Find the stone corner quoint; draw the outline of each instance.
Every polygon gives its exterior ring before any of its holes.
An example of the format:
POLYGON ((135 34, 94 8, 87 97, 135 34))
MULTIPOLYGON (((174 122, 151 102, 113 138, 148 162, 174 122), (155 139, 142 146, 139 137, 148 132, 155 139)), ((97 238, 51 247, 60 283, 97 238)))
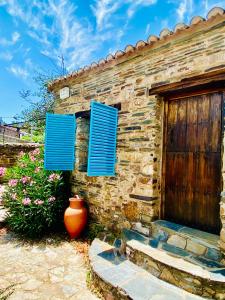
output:
POLYGON ((176 26, 174 32, 163 30, 159 37, 150 36, 147 42, 139 41, 135 47, 127 46, 124 51, 117 51, 115 55, 109 55, 106 59, 93 64, 67 76, 53 81, 49 86, 55 97, 55 114, 76 114, 76 164, 71 178, 72 190, 84 196, 89 205, 91 216, 103 224, 113 229, 129 228, 140 225, 149 228, 152 221, 163 219, 220 235, 220 248, 225 251, 225 199, 224 182, 225 178, 224 133, 225 49, 225 15, 222 9, 214 8, 208 15, 206 20, 195 16, 188 26, 176 26), (90 118, 88 114, 92 99, 98 102, 119 107, 118 116, 116 156, 116 176, 87 176, 88 143, 89 139, 90 118), (69 96, 60 100, 60 91, 66 87, 69 96))

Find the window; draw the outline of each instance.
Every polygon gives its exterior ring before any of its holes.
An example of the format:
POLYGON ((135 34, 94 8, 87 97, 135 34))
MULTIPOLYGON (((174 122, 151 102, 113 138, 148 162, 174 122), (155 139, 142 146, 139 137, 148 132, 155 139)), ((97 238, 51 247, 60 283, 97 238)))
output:
MULTIPOLYGON (((92 101, 90 115, 89 111, 76 113, 76 115, 47 114, 46 117, 45 157, 44 164, 46 170, 74 170, 75 156, 75 141, 76 121, 76 117, 82 119, 79 119, 78 138, 77 153, 78 157, 77 166, 79 171, 86 171, 86 165, 88 176, 115 176, 116 148, 117 123, 118 115, 118 109, 98 102, 92 101), (90 116, 90 128, 89 125, 89 114, 90 116), (88 154, 87 151, 87 145, 88 147, 88 154)), ((120 103, 116 106, 120 109, 120 103)))

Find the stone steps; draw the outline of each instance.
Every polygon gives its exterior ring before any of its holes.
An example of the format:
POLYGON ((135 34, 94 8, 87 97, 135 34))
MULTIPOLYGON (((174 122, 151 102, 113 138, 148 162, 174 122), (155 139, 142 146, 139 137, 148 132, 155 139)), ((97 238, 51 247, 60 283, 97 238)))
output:
MULTIPOLYGON (((102 291, 107 290, 109 294, 112 293, 114 298, 108 299, 150 299, 158 295, 153 293, 154 286, 162 287, 162 299, 164 299, 164 283, 169 284, 173 287, 186 293, 190 293, 201 298, 225 300, 225 262, 217 246, 218 236, 210 234, 175 224, 165 221, 157 221, 152 224, 151 236, 148 235, 146 230, 145 235, 135 230, 124 229, 122 233, 121 238, 114 241, 114 248, 103 241, 95 242, 95 250, 99 247, 95 255, 96 263, 93 268, 96 280, 101 282, 101 287, 102 291), (144 272, 145 276, 150 275, 149 280, 154 283, 151 291, 149 290, 151 297, 141 296, 144 279, 141 272, 144 272), (135 294, 131 293, 134 283, 134 278, 126 273, 126 267, 131 273, 133 269, 138 268, 138 274, 135 278, 136 286, 135 294), (124 280, 132 283, 131 286, 125 286, 123 279, 123 273, 127 276, 124 280)), ((177 298, 173 295, 174 299, 183 299, 177 298)))
POLYGON ((168 221, 162 220, 158 220, 151 223, 151 237, 159 241, 165 242, 170 245, 177 247, 202 257, 219 262, 222 260, 222 255, 219 249, 218 244, 219 240, 219 236, 198 230, 177 224, 168 221))
MULTIPOLYGON (((96 238, 92 243, 89 252, 90 263, 94 281, 103 294, 104 299, 118 299, 122 300, 126 299, 143 300, 154 300, 158 299, 163 300, 174 300, 178 299, 191 300, 199 300, 203 298, 187 292, 177 287, 157 278, 141 267, 136 265, 130 261, 124 256, 119 256, 116 249, 108 244, 96 238)), ((132 240, 143 245, 142 243, 132 240)))
MULTIPOLYGON (((209 251, 219 251, 215 244, 207 242, 206 252, 202 255, 197 254, 184 247, 177 247, 179 244, 168 243, 169 239, 174 236, 174 231, 169 235, 165 232, 159 230, 150 237, 145 236, 133 230, 124 229, 123 232, 122 237, 126 242, 126 249, 127 255, 130 260, 156 277, 166 281, 187 291, 211 299, 225 299, 225 265, 222 263, 220 255, 214 255, 206 257, 206 253, 209 251), (215 260, 218 256, 219 260, 215 260)), ((195 239, 196 244, 198 240, 196 236, 192 233, 191 238, 195 239)), ((203 245, 206 245, 206 238, 204 237, 203 245)))
MULTIPOLYGON (((127 256, 131 261, 143 269, 144 269, 156 277, 172 284, 194 294, 210 299, 225 299, 225 267, 222 265, 214 265, 210 268, 205 266, 196 260, 189 261, 179 254, 170 253, 162 249, 154 248, 149 245, 133 239, 127 242, 126 250, 127 256)), ((214 261, 209 261, 213 264, 217 263, 214 261)))

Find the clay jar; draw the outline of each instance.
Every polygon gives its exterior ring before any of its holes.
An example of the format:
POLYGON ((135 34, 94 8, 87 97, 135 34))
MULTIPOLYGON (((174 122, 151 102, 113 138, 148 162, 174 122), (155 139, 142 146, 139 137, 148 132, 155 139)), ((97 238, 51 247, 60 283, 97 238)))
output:
POLYGON ((71 239, 79 237, 79 236, 83 230, 87 222, 87 210, 84 206, 84 202, 77 194, 74 198, 70 198, 69 200, 70 202, 70 206, 65 210, 64 217, 64 222, 66 229, 69 234, 71 238, 71 239))

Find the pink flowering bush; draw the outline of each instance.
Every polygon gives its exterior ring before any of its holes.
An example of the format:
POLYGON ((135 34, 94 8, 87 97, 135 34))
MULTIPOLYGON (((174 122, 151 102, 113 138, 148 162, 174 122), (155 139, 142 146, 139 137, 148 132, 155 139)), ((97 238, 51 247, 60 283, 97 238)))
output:
POLYGON ((64 200, 67 196, 63 190, 64 186, 61 172, 52 172, 44 170, 43 165, 43 148, 32 151, 28 154, 20 152, 18 164, 14 167, 7 170, 5 175, 5 170, 0 169, 0 177, 3 172, 7 179, 8 177, 8 186, 3 195, 3 202, 9 213, 7 219, 8 224, 11 229, 16 232, 33 238, 40 237, 51 229, 57 229, 63 222, 63 214, 65 207, 64 200))
POLYGON ((0 167, 0 177, 4 177, 6 172, 6 168, 2 167, 0 167))
POLYGON ((4 177, 6 173, 6 168, 2 167, 0 167, 0 184, 4 182, 4 180, 5 182, 4 177))

